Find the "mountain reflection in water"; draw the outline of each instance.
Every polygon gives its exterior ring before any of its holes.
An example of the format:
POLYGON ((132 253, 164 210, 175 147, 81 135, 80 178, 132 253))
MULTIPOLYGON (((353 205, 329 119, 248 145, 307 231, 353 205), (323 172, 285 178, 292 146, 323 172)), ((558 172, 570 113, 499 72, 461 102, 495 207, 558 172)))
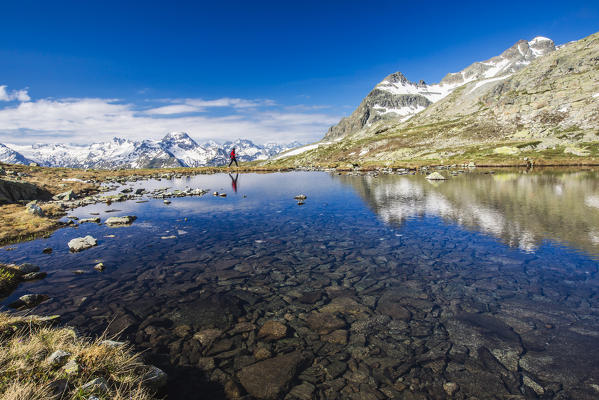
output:
POLYGON ((354 188, 384 222, 400 226, 408 219, 423 216, 437 216, 465 227, 493 235, 508 244, 528 251, 536 249, 544 240, 552 240, 588 253, 595 257, 599 256, 599 181, 594 171, 546 173, 541 174, 516 172, 489 174, 479 173, 465 174, 439 182, 428 181, 422 176, 407 176, 387 175, 362 177, 345 175, 336 176, 340 181, 354 188))

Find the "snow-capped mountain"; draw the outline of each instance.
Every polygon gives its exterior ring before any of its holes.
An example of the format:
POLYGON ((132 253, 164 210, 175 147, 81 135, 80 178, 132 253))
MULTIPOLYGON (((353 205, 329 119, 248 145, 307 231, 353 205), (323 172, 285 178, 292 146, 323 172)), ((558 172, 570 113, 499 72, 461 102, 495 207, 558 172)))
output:
POLYGON ((136 168, 189 167, 222 165, 228 162, 230 149, 235 147, 238 159, 243 162, 267 159, 298 144, 282 145, 270 143, 263 146, 255 144, 248 140, 238 140, 221 144, 211 141, 200 145, 185 132, 171 132, 159 141, 155 140, 132 141, 120 138, 114 138, 110 142, 95 143, 88 146, 57 144, 38 144, 31 146, 4 145, 0 144, 0 162, 20 164, 27 164, 35 162, 42 166, 103 169, 118 168, 136 168))
POLYGON ((26 158, 21 154, 6 146, 0 143, 0 161, 11 164, 23 164, 27 165, 32 162, 26 158))
POLYGON ((504 79, 528 65, 535 59, 556 50, 554 42, 550 39, 542 37, 537 37, 530 41, 520 40, 500 55, 482 62, 476 62, 459 72, 447 74, 438 84, 427 84, 422 80, 418 83, 409 81, 401 72, 391 74, 378 84, 374 88, 363 100, 356 110, 348 117, 344 118, 336 125, 330 128, 323 140, 328 141, 337 139, 355 133, 366 126, 382 119, 391 119, 406 121, 432 104, 446 97, 457 88, 470 82, 477 81, 475 88, 499 80, 504 79))

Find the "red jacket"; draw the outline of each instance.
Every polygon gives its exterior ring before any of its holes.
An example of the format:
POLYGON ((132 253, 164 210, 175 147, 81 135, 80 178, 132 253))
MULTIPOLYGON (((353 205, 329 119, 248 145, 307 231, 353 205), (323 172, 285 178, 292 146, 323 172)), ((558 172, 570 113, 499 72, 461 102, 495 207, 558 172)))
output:
POLYGON ((230 154, 230 158, 233 159, 237 158, 236 157, 235 150, 232 150, 230 154))

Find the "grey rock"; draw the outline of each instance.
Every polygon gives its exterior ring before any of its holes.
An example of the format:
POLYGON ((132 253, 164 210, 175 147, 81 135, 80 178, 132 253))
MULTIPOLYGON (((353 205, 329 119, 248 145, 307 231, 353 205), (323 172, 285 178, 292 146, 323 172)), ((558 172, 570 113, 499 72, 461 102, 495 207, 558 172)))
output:
POLYGON ((97 245, 97 240, 89 235, 84 237, 75 238, 68 242, 69 249, 73 252, 78 252, 92 247, 97 245))
POLYGON ((32 272, 24 275, 23 275, 22 279, 26 281, 41 279, 45 278, 47 275, 47 273, 45 272, 32 272))
POLYGON ((163 371, 159 368, 151 365, 149 371, 144 375, 143 382, 146 386, 153 390, 159 390, 167 384, 168 379, 168 375, 163 371))
POLYGON ((71 353, 62 350, 58 350, 54 352, 47 358, 46 363, 54 367, 61 366, 65 364, 70 356, 71 356, 71 353))
POLYGON ((429 180, 446 180, 447 178, 438 172, 434 172, 426 176, 426 179, 429 180))
POLYGON ((40 200, 50 200, 52 197, 51 193, 30 183, 22 182, 16 182, 12 180, 0 179, 0 204, 5 203, 16 203, 21 201, 40 200))
POLYGON ((90 218, 81 219, 79 222, 80 223, 100 223, 100 221, 101 221, 99 217, 94 217, 90 218))
POLYGON ((126 342, 117 341, 109 340, 104 340, 100 342, 101 345, 109 347, 118 347, 126 345, 126 342))
POLYGON ((109 217, 105 222, 106 226, 111 226, 128 225, 134 222, 137 218, 136 216, 122 216, 120 217, 109 217))
POLYGON ((62 370, 63 369, 67 375, 77 375, 80 371, 80 367, 76 361, 74 360, 70 360, 63 366, 62 370))
POLYGON ((11 265, 12 268, 19 270, 21 273, 25 274, 37 272, 40 270, 39 266, 29 263, 24 263, 20 265, 11 265))
POLYGON ((43 211, 39 205, 30 203, 26 205, 26 211, 30 214, 40 217, 44 217, 45 215, 44 211, 43 211))
POLYGON ((47 295, 37 294, 28 294, 20 297, 18 302, 22 303, 22 307, 23 306, 30 308, 35 306, 41 303, 49 298, 47 295))
POLYGON ((53 200, 58 201, 68 201, 76 199, 78 197, 74 194, 73 190, 69 190, 69 191, 58 194, 54 196, 53 195, 53 200))
POLYGON ((84 392, 97 392, 103 394, 109 392, 109 388, 108 384, 104 378, 96 378, 92 380, 81 386, 80 389, 84 392))

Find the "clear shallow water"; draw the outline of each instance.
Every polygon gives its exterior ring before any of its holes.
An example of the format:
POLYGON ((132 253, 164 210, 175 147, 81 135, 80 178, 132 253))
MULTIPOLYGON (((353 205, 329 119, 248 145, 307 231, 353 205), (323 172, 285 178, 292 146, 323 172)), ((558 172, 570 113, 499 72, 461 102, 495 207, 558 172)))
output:
POLYGON ((8 304, 25 293, 45 293, 52 298, 36 308, 36 313, 60 313, 64 321, 92 334, 102 332, 110 322, 110 331, 121 332, 151 359, 170 373, 169 398, 198 398, 198 391, 218 399, 228 381, 239 385, 239 372, 256 362, 255 350, 265 348, 274 356, 299 350, 305 357, 291 386, 310 382, 313 398, 445 398, 444 382, 458 383, 458 396, 496 397, 596 398, 599 394, 599 281, 596 276, 599 244, 599 180, 593 172, 530 174, 515 173, 462 175, 434 185, 419 176, 352 176, 321 173, 239 174, 236 194, 229 175, 209 175, 181 179, 131 183, 133 188, 205 188, 229 194, 226 198, 212 196, 176 198, 167 206, 160 200, 92 205, 70 213, 83 218, 99 212, 101 217, 133 214, 139 218, 130 226, 117 228, 87 224, 58 231, 50 238, 21 244, 11 251, 0 250, 0 262, 33 262, 49 273, 47 279, 21 285, 3 304, 8 304), (271 341, 257 336, 260 326, 272 318, 288 326, 287 337, 271 341), (99 246, 79 253, 68 253, 67 241, 90 234, 98 239, 99 246), (195 334, 211 327, 223 332, 212 344, 203 344, 195 334), (335 316, 334 329, 323 328, 322 315, 335 316), (292 196, 307 193, 306 205, 298 206, 292 196), (97 261, 107 266, 103 273, 92 270, 97 261), (42 254, 44 247, 53 247, 52 255, 42 254))

